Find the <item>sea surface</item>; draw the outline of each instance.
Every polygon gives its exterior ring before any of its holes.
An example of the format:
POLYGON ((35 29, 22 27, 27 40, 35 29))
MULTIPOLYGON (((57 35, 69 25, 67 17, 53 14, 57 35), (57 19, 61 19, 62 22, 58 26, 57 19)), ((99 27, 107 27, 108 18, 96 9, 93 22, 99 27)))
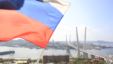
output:
MULTIPOLYGON (((35 49, 31 48, 33 49, 21 47, 14 47, 0 46, 0 52, 9 51, 15 51, 15 54, 4 55, 0 55, 0 58, 24 58, 37 59, 39 58, 41 54, 46 55, 65 55, 70 54, 71 58, 72 57, 77 57, 77 51, 73 49, 70 50, 70 53, 68 52, 67 54, 67 50, 53 49, 44 49, 46 50, 42 49, 38 49, 34 48, 35 49)), ((91 49, 93 50, 86 50, 86 52, 90 53, 88 54, 96 55, 102 57, 108 57, 113 55, 113 48, 107 48, 105 49, 106 48, 99 50, 91 49)))

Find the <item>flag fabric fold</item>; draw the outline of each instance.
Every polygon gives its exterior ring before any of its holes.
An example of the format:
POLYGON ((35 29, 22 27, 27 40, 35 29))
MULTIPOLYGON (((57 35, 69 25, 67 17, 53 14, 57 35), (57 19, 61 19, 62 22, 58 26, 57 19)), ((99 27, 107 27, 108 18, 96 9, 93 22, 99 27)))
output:
POLYGON ((56 28, 62 18, 64 14, 64 12, 68 9, 65 9, 69 6, 67 5, 68 4, 64 5, 58 3, 59 0, 56 0, 57 2, 52 3, 52 1, 46 2, 41 2, 34 0, 25 0, 24 4, 23 5, 20 10, 10 10, 0 9, 0 41, 7 41, 11 40, 15 38, 22 38, 28 41, 29 41, 34 44, 43 48, 45 48, 47 45, 52 34, 56 28), (62 10, 58 7, 65 7, 61 9, 63 10, 61 11, 62 10), (54 5, 55 3, 55 7, 54 5))

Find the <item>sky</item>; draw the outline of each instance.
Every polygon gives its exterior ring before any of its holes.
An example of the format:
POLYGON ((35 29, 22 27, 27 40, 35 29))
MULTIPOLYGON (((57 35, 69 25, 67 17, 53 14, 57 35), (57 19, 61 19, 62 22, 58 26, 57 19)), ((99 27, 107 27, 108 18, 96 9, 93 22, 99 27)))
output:
POLYGON ((86 26, 87 28, 87 41, 95 41, 100 40, 109 41, 113 41, 113 27, 112 29, 113 25, 113 0, 68 0, 71 4, 71 5, 68 11, 64 16, 60 23, 56 29, 51 39, 52 40, 54 39, 56 41, 65 41, 66 39, 66 35, 69 40, 69 38, 73 41, 77 40, 76 39, 76 26, 78 29, 79 40, 83 41, 84 39, 84 31, 86 26))

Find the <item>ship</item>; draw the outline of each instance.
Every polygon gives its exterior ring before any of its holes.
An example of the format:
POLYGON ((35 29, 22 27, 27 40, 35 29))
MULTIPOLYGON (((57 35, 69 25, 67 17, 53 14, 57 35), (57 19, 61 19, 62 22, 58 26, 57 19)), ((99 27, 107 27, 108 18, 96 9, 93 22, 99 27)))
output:
POLYGON ((11 50, 13 51, 2 51, 1 50, 0 55, 4 55, 15 54, 15 51, 11 50))

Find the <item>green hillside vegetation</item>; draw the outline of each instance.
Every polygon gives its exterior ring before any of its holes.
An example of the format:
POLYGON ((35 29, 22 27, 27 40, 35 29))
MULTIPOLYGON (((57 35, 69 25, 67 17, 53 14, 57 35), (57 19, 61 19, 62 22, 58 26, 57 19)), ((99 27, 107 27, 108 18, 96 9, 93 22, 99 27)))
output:
POLYGON ((74 64, 107 64, 104 59, 101 58, 89 59, 77 58, 76 58, 73 63, 74 64))

